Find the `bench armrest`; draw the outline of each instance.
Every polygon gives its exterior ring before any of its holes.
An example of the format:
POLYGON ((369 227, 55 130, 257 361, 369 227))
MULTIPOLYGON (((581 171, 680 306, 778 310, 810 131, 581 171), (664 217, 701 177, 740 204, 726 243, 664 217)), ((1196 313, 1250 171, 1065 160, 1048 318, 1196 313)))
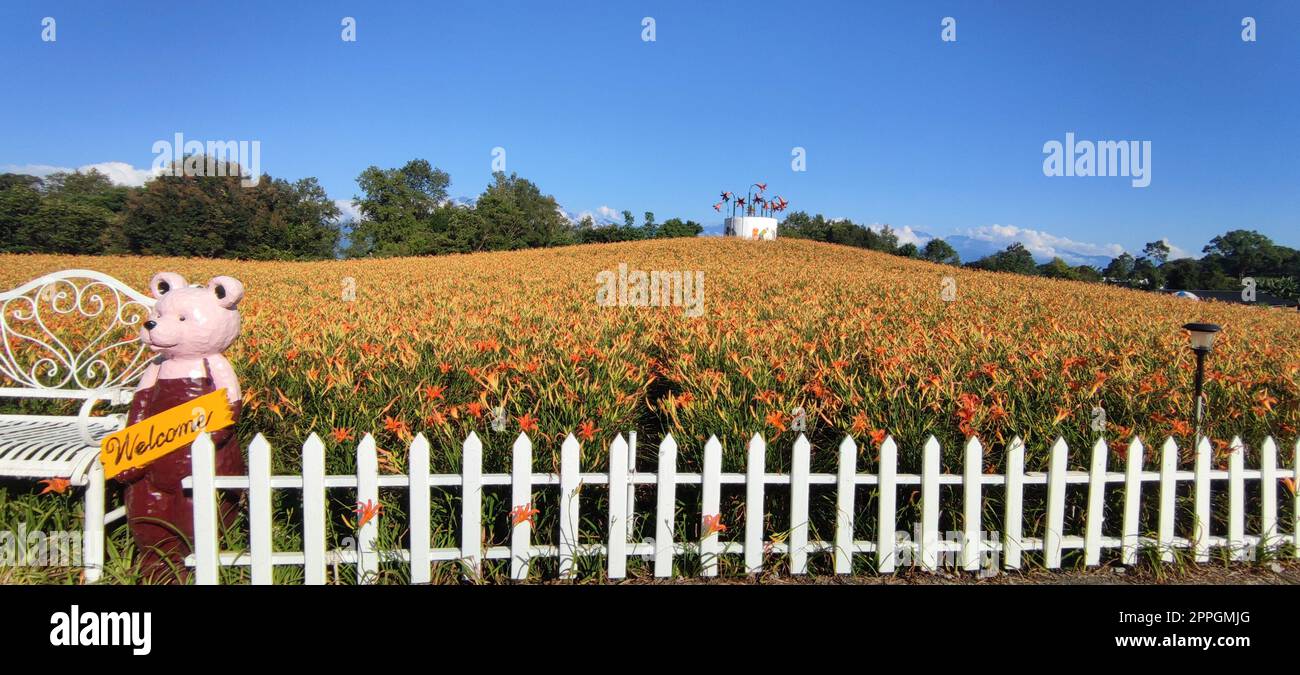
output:
MULTIPOLYGON (((78 432, 84 442, 88 445, 98 445, 99 443, 90 432, 90 424, 91 414, 96 404, 102 401, 119 405, 129 403, 133 394, 129 389, 104 392, 104 396, 89 397, 83 402, 78 415, 78 432)), ((125 425, 125 417, 121 415, 113 415, 117 419, 119 429, 125 425)))

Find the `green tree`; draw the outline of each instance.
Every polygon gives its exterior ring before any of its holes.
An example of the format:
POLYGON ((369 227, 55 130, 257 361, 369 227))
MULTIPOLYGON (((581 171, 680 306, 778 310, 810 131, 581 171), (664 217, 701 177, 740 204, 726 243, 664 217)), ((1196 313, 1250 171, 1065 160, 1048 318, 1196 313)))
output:
POLYGON ((559 245, 576 241, 571 225, 552 196, 544 195, 535 184, 512 173, 508 178, 503 172, 496 172, 493 181, 479 198, 474 208, 482 223, 482 230, 475 242, 475 250, 508 250, 559 245))
POLYGON ((238 166, 228 165, 224 175, 162 175, 148 182, 144 189, 130 193, 122 218, 122 231, 129 251, 136 254, 275 259, 323 258, 332 256, 338 239, 338 210, 313 177, 293 183, 263 175, 256 186, 243 187, 238 166))
POLYGON ((1038 270, 1031 253, 1020 242, 1015 242, 1003 250, 972 263, 971 267, 992 271, 1008 272, 1034 276, 1038 270))
POLYGON ((385 170, 371 165, 359 175, 357 181, 362 194, 354 197, 353 203, 359 210, 362 218, 352 228, 349 254, 354 256, 371 255, 383 256, 424 254, 437 252, 434 242, 437 238, 432 231, 433 214, 447 198, 450 176, 445 172, 431 166, 427 160, 415 159, 398 168, 385 170))
POLYGON ((922 252, 922 257, 927 260, 934 262, 952 265, 960 265, 961 263, 959 255, 953 247, 942 239, 934 238, 927 242, 922 252))
POLYGON ((1134 266, 1135 262, 1133 256, 1126 252, 1114 258, 1113 258, 1103 272, 1104 277, 1112 281, 1127 282, 1131 280, 1133 276, 1134 266))
POLYGON ((0 175, 0 185, 8 185, 4 189, 0 189, 0 251, 11 252, 25 252, 37 250, 33 242, 28 241, 30 221, 40 209, 42 204, 41 194, 34 188, 40 184, 39 178, 34 183, 18 180, 3 180, 15 174, 0 175))
POLYGON ((1039 275, 1050 278, 1074 280, 1075 276, 1074 269, 1060 257, 1054 257, 1051 261, 1037 266, 1037 270, 1039 275))
POLYGON ((1239 278, 1250 275, 1264 275, 1281 265, 1286 257, 1286 252, 1281 250, 1266 236, 1254 231, 1240 230, 1232 230, 1211 240, 1203 250, 1206 255, 1202 262, 1220 267, 1224 273, 1239 278))
POLYGON ((699 236, 703 231, 703 226, 692 220, 683 221, 679 218, 671 218, 660 225, 656 234, 660 238, 692 237, 699 236))
POLYGON ((1163 239, 1146 243, 1143 249, 1143 256, 1150 259, 1157 266, 1165 264, 1168 260, 1170 253, 1170 247, 1163 239))

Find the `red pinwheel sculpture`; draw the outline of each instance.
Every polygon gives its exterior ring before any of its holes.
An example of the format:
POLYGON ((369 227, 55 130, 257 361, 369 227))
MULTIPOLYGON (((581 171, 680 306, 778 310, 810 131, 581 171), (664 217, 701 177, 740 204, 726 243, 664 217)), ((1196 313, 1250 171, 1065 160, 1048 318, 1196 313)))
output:
POLYGON ((730 205, 732 218, 738 215, 749 216, 760 216, 771 217, 787 208, 788 202, 780 196, 770 199, 763 196, 767 188, 767 183, 753 183, 743 199, 728 191, 721 192, 721 201, 713 205, 715 211, 721 212, 724 205, 730 205))

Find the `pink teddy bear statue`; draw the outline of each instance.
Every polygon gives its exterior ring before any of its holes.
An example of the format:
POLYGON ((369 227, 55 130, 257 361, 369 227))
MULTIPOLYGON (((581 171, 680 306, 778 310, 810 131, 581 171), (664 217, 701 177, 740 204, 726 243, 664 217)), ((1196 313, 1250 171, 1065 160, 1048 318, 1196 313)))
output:
MULTIPOLYGON (((204 286, 189 286, 177 273, 159 272, 149 284, 157 303, 139 333, 142 342, 157 354, 143 374, 128 415, 129 425, 198 397, 224 388, 234 420, 238 421, 242 403, 240 387, 234 370, 222 353, 238 337, 241 321, 237 306, 245 291, 239 280, 226 276, 215 277, 204 286)), ((143 466, 122 472, 115 477, 124 484, 128 521, 140 555, 140 571, 148 582, 184 582, 190 576, 183 562, 193 539, 193 504, 180 482, 192 472, 190 446, 186 446, 143 466)), ((233 425, 211 434, 216 450, 216 467, 218 475, 241 475, 246 472, 233 425)), ((237 514, 238 501, 224 497, 219 511, 223 527, 229 527, 237 514)))

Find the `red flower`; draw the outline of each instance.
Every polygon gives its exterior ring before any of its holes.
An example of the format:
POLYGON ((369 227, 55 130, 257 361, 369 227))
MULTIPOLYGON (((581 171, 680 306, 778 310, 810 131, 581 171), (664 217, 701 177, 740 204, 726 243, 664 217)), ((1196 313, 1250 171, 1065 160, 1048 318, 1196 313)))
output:
POLYGON ((539 514, 539 510, 533 507, 531 502, 526 505, 517 506, 512 509, 511 513, 512 527, 517 526, 524 522, 528 522, 532 526, 535 522, 535 517, 539 514))
POLYGON ((537 420, 532 417, 530 413, 526 413, 521 417, 516 417, 522 431, 526 433, 538 430, 537 420))

